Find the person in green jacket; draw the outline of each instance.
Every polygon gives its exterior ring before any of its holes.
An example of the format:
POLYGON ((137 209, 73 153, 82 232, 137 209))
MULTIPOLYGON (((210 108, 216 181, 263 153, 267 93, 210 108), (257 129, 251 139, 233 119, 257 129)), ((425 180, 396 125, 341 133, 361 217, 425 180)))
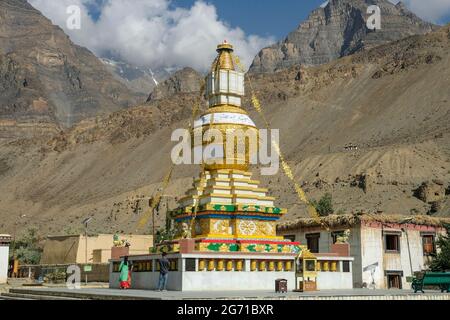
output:
POLYGON ((121 263, 119 267, 120 276, 119 278, 120 284, 120 288, 123 289, 130 289, 131 285, 131 268, 130 263, 128 259, 128 257, 124 257, 124 259, 121 263))

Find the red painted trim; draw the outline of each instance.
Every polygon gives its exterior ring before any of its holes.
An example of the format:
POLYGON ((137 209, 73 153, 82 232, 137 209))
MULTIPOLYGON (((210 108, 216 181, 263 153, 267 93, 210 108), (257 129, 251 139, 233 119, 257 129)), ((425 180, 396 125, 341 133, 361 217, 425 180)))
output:
POLYGON ((379 228, 377 229, 385 228, 400 229, 404 228, 408 230, 422 231, 431 232, 436 232, 441 231, 444 229, 440 227, 439 227, 423 225, 420 225, 408 223, 403 224, 395 223, 383 223, 375 221, 363 221, 362 225, 365 227, 372 228, 379 228))
MULTIPOLYGON (((251 212, 237 211, 233 212, 217 211, 203 211, 197 213, 197 216, 210 215, 241 215, 256 216, 261 215, 259 216, 272 217, 276 217, 280 218, 284 215, 282 214, 267 213, 261 212, 251 212)), ((180 219, 194 216, 192 215, 194 214, 189 214, 189 213, 187 214, 180 215, 175 217, 175 219, 180 219)))
POLYGON ((210 240, 204 239, 206 240, 199 240, 195 242, 206 243, 223 243, 234 244, 238 242, 234 240, 210 240))
POLYGON ((204 240, 198 240, 195 242, 206 243, 226 243, 233 244, 237 243, 248 244, 265 244, 284 245, 301 245, 301 243, 299 242, 287 242, 277 241, 249 240, 212 240, 206 239, 204 240))
POLYGON ((299 245, 302 243, 298 242, 292 242, 274 241, 267 241, 249 240, 241 240, 240 243, 249 244, 267 244, 284 245, 299 245))

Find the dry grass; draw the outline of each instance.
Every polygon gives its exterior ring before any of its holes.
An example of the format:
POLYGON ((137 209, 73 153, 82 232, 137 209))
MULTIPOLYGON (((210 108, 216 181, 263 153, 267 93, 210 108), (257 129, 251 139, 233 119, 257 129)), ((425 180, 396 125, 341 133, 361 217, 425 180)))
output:
MULTIPOLYGON (((438 227, 442 227, 446 224, 450 224, 450 218, 439 218, 421 215, 417 216, 389 215, 358 214, 347 214, 345 215, 331 215, 320 219, 323 223, 331 228, 338 227, 351 227, 357 225, 362 221, 371 222, 379 222, 389 224, 389 223, 402 224, 411 224, 438 227)), ((308 218, 302 218, 296 220, 288 221, 277 226, 279 231, 303 228, 314 227, 321 226, 316 219, 308 218)))

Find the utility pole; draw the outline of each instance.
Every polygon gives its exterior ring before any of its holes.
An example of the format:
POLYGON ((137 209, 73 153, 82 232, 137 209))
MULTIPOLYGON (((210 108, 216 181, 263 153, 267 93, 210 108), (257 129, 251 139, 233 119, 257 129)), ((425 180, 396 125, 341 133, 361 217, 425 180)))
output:
POLYGON ((153 248, 155 247, 156 241, 156 236, 155 219, 155 214, 153 211, 152 218, 152 234, 153 244, 153 248))
POLYGON ((83 223, 85 227, 85 271, 85 283, 87 287, 88 281, 88 277, 87 273, 86 268, 88 264, 88 223, 94 218, 90 217, 83 221, 83 223))
POLYGON ((411 278, 413 275, 413 270, 411 254, 410 250, 409 237, 407 230, 408 229, 402 228, 402 231, 405 233, 407 242, 408 251, 409 257, 410 268, 411 274, 411 278))
POLYGON ((159 206, 161 205, 162 199, 166 198, 166 208, 168 211, 168 207, 169 199, 173 199, 177 197, 170 195, 162 194, 159 198, 159 202, 155 204, 155 203, 152 202, 156 201, 155 197, 151 197, 147 198, 148 197, 134 199, 137 200, 148 200, 149 202, 149 207, 153 209, 151 213, 152 219, 152 231, 153 243, 153 247, 155 247, 156 243, 156 227, 155 214, 159 216, 159 206))

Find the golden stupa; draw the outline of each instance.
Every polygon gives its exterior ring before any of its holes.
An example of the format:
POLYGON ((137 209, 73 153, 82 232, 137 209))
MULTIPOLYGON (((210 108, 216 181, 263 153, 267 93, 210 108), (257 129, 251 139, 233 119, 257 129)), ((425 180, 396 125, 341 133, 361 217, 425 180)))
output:
MULTIPOLYGON (((206 162, 202 167, 202 171, 199 178, 194 180, 193 186, 179 202, 179 208, 171 213, 179 232, 178 239, 188 238, 195 239, 197 252, 247 252, 298 253, 300 249, 299 244, 288 241, 276 235, 276 223, 287 211, 274 205, 275 198, 268 196, 268 189, 259 187, 260 181, 252 180, 250 169, 250 158, 256 151, 249 147, 250 139, 246 140, 246 150, 233 147, 236 141, 228 141, 227 134, 243 131, 257 140, 257 127, 242 106, 242 99, 245 95, 244 86, 244 73, 239 71, 233 52, 233 46, 225 42, 217 47, 218 54, 206 79, 206 97, 209 109, 194 123, 193 136, 202 134, 213 129, 222 133, 224 139, 218 146, 222 151, 215 154, 216 162, 206 162), (226 158, 227 146, 233 149, 232 160, 226 158)), ((204 148, 212 143, 201 143, 193 145, 194 150, 204 148)), ((177 251, 177 241, 170 250, 177 251)))

